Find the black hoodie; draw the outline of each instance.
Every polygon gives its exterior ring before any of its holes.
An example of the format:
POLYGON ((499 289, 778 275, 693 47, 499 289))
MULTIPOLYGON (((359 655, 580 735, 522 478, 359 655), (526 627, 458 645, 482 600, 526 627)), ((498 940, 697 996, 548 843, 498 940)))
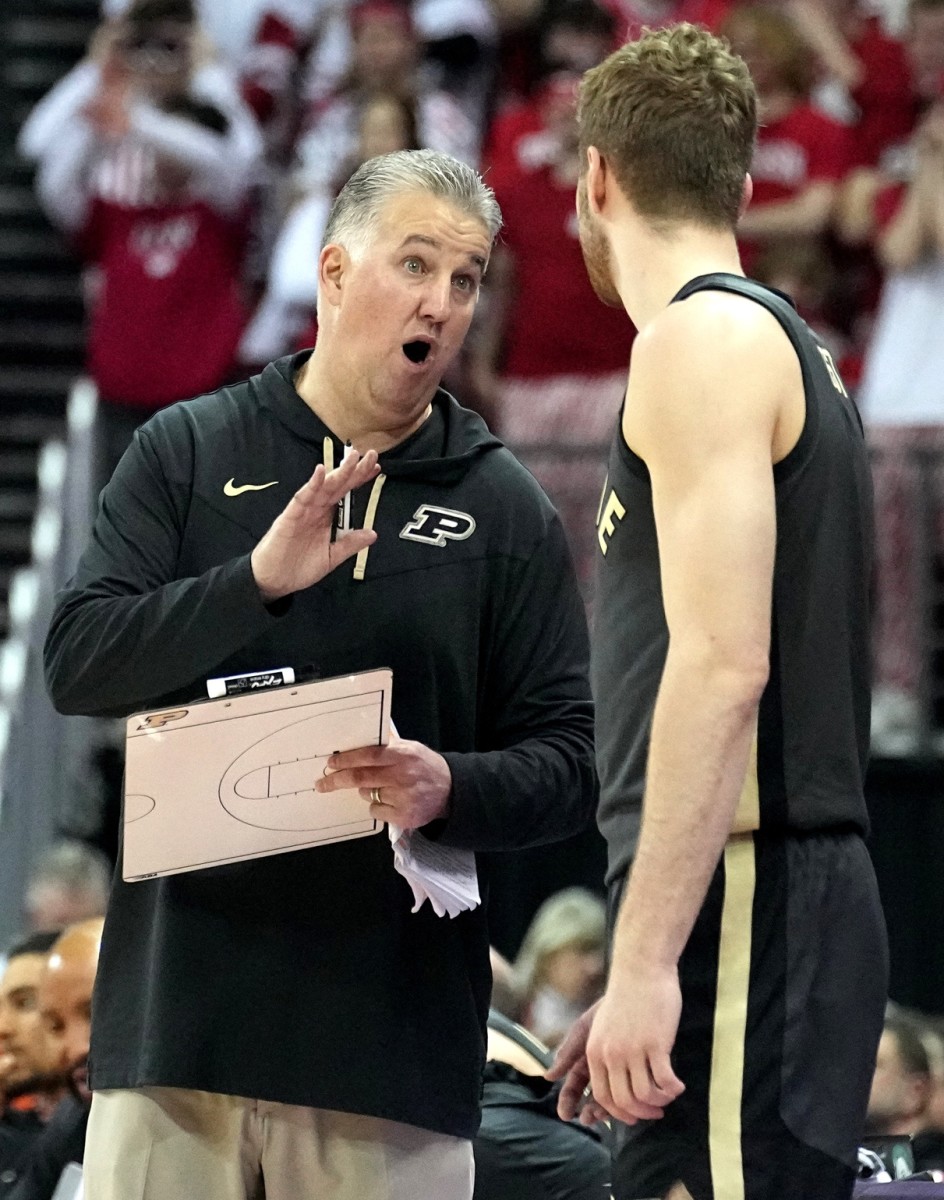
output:
MULTIPOLYGON (((378 542, 315 586, 273 606, 263 606, 249 567, 250 551, 319 461, 340 461, 341 444, 303 402, 292 384, 305 355, 280 360, 246 383, 162 411, 141 430, 104 493, 93 535, 69 588, 59 598, 46 645, 47 682, 56 707, 69 713, 120 714, 204 696, 206 677, 283 666, 314 669, 325 677, 382 666, 394 669, 393 718, 399 733, 444 753, 454 778, 450 817, 427 830, 445 843, 485 851, 536 845, 580 831, 592 818, 595 788, 585 620, 559 520, 538 485, 477 418, 440 390, 425 425, 381 458, 381 476, 352 497, 352 524, 376 528, 378 542)), ((451 920, 435 918, 428 905, 414 916, 410 890, 394 870, 388 838, 382 835, 155 880, 113 885, 95 994, 91 1062, 92 1087, 176 1086, 375 1115, 467 1138, 476 1130, 489 987, 488 940, 484 907, 451 920)))

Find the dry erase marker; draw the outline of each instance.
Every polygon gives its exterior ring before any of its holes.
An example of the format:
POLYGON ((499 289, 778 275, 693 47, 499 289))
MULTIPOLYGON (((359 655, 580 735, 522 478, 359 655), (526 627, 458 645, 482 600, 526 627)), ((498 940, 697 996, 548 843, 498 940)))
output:
POLYGON ((220 698, 225 696, 242 694, 295 683, 295 673, 293 668, 284 668, 261 672, 254 672, 207 680, 207 690, 210 698, 220 698))

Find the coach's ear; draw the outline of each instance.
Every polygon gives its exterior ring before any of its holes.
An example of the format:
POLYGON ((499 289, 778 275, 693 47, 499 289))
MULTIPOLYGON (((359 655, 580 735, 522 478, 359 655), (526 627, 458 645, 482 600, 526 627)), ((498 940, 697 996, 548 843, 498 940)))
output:
POLYGON ((336 244, 329 244, 324 247, 320 253, 318 267, 318 290, 319 300, 324 299, 329 305, 336 306, 340 301, 342 283, 347 257, 343 247, 336 244))
POLYGON ((590 211, 596 216, 601 216, 606 206, 608 195, 608 190, 613 186, 613 180, 606 161, 595 146, 590 145, 587 149, 587 163, 586 186, 587 199, 590 211))

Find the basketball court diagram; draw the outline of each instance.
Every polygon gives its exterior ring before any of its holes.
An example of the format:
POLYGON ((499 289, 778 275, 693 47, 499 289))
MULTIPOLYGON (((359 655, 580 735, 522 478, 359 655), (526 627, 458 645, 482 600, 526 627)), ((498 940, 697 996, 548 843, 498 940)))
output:
POLYGON ((314 784, 325 772, 331 753, 387 742, 389 734, 390 673, 385 671, 194 704, 188 708, 136 715, 128 720, 123 873, 126 880, 141 879, 369 835, 380 829, 357 789, 319 794, 314 784))

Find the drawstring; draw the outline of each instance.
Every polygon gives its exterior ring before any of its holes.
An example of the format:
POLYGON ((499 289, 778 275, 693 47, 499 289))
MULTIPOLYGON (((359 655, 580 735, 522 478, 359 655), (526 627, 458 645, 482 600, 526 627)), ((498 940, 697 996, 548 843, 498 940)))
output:
MULTIPOLYGON (((374 482, 368 502, 363 529, 372 530, 379 502, 380 494, 386 479, 386 475, 380 474, 374 482)), ((356 581, 364 581, 370 546, 366 547, 356 555, 353 577, 356 581)), ((323 458, 326 473, 334 469, 334 445, 331 437, 325 437, 323 441, 323 458)))
MULTIPOLYGON (((367 530, 372 530, 379 503, 380 496, 386 479, 385 475, 379 474, 374 482, 367 506, 363 528, 367 530)), ((364 580, 370 547, 366 547, 357 554, 353 575, 354 580, 359 581, 364 580)))

